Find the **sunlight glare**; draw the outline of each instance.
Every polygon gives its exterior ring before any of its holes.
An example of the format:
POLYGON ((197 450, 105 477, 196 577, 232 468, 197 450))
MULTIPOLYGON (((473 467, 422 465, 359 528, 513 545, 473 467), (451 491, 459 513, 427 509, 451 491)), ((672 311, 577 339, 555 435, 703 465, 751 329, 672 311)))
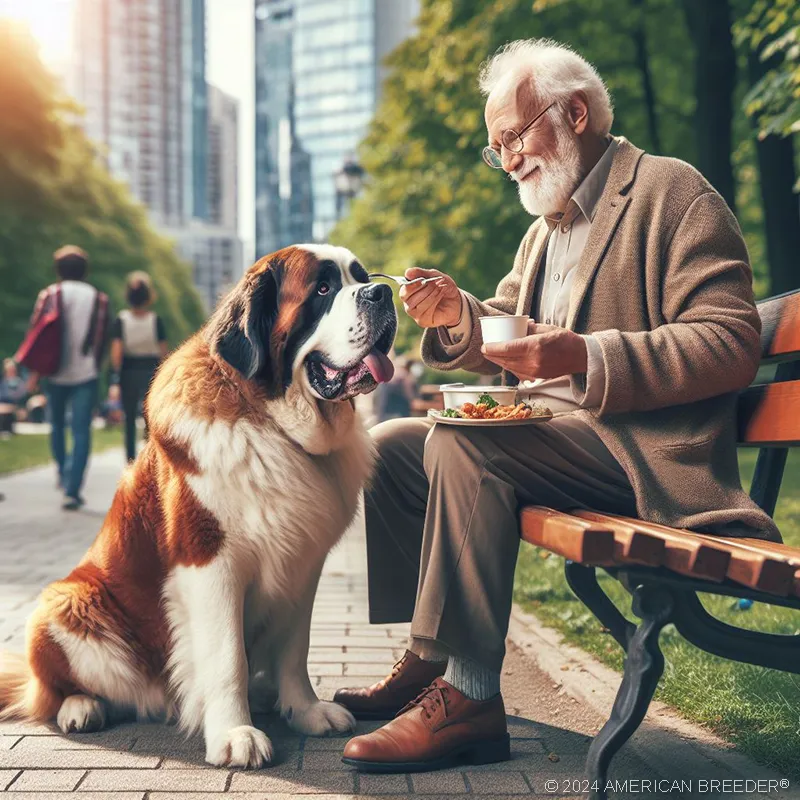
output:
POLYGON ((72 29, 70 15, 73 0, 0 0, 0 18, 10 18, 26 24, 39 45, 42 59, 53 69, 60 70, 66 67, 70 54, 72 29))

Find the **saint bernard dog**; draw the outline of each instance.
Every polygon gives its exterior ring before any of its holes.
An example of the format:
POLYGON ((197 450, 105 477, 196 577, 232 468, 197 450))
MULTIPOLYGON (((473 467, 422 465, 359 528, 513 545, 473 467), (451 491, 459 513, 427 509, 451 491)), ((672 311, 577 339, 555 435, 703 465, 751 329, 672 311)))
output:
POLYGON ((348 249, 326 245, 297 245, 260 259, 245 275, 203 328, 168 358, 157 373, 145 404, 151 437, 137 459, 125 472, 99 534, 82 561, 65 579, 47 586, 27 625, 26 656, 0 656, 0 719, 55 720, 63 733, 96 731, 120 714, 134 712, 141 718, 175 718, 187 732, 203 729, 208 763, 255 768, 270 762, 274 753, 269 738, 251 724, 251 705, 276 707, 295 731, 315 736, 352 731, 356 722, 343 706, 318 700, 306 671, 312 607, 324 559, 355 516, 360 491, 370 474, 374 454, 370 438, 355 412, 352 398, 391 378, 393 367, 387 356, 395 336, 397 319, 389 286, 370 283, 365 269, 348 249))

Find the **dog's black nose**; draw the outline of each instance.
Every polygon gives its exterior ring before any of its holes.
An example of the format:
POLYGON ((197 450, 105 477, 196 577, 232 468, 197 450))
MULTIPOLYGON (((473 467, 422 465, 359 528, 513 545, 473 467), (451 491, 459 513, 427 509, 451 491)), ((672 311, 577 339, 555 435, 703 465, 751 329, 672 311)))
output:
POLYGON ((391 302, 392 292, 388 285, 379 283, 370 283, 360 290, 359 297, 364 299, 365 301, 377 303, 387 301, 391 302))

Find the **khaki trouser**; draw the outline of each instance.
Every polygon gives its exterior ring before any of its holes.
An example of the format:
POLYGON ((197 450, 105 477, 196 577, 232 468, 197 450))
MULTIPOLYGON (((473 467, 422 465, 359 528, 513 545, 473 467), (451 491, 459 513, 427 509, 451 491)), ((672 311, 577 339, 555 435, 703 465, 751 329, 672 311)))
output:
POLYGON ((370 618, 374 624, 412 621, 411 636, 435 640, 448 650, 499 671, 502 664, 512 600, 513 578, 519 546, 518 513, 522 505, 537 504, 563 510, 582 507, 635 516, 635 501, 626 474, 593 431, 569 413, 546 423, 486 430, 433 424, 424 419, 393 419, 371 429, 380 453, 375 475, 365 494, 370 618))

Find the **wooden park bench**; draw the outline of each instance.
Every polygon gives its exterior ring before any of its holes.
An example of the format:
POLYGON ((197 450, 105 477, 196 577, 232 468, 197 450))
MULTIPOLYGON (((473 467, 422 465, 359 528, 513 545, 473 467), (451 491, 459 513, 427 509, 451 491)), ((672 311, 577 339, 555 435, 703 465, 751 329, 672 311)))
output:
MULTIPOLYGON (((800 548, 754 539, 724 538, 592 511, 560 512, 534 505, 521 510, 521 535, 524 540, 566 558, 565 575, 573 592, 594 614, 626 652, 624 673, 609 719, 591 744, 586 765, 586 776, 592 800, 605 800, 606 773, 612 758, 642 722, 665 666, 658 639, 662 628, 670 622, 690 642, 713 655, 800 675, 800 635, 776 635, 741 629, 718 620, 706 611, 698 598, 698 592, 735 597, 800 609, 800 548), (636 626, 624 617, 602 589, 595 573, 599 567, 621 582, 632 595, 632 611, 642 621, 636 626)), ((739 405, 739 445, 760 448, 750 493, 753 500, 770 515, 774 513, 789 447, 800 445, 800 290, 759 302, 762 325, 762 364, 777 364, 773 382, 751 386, 741 394, 739 405)))

